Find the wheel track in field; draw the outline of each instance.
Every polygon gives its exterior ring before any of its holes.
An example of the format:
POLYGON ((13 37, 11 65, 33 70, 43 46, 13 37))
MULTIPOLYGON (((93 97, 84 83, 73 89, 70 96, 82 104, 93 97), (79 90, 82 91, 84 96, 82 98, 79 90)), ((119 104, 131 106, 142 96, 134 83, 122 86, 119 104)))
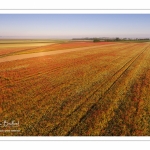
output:
MULTIPOLYGON (((44 74, 43 74, 43 71, 40 71, 40 73, 39 72, 35 74, 34 75, 32 74, 31 76, 28 76, 27 77, 19 80, 14 81, 16 82, 16 84, 19 83, 20 81, 26 81, 26 80, 30 80, 30 78, 31 78, 38 75, 38 78, 39 78, 39 76, 41 76, 46 74, 49 74, 49 72, 53 72, 59 69, 59 68, 61 68, 61 67, 54 68, 53 70, 49 69, 48 71, 44 72, 44 74)), ((74 63, 70 65, 69 66, 73 66, 74 65, 74 63)), ((80 62, 80 61, 77 61, 76 63, 80 62)), ((64 67, 68 67, 68 65, 64 67)), ((5 87, 5 86, 3 86, 1 88, 5 87)), ((87 59, 86 61, 88 61, 87 59)), ((115 60, 115 59, 114 59, 115 60)), ((44 70, 44 69, 43 69, 44 70)), ((39 80, 39 79, 38 80, 39 80)), ((63 83, 62 83, 63 84, 63 83)), ((6 85, 7 86, 7 85, 6 85)))
POLYGON ((35 74, 35 76, 36 76, 36 75, 35 74))
MULTIPOLYGON (((39 48, 43 48, 46 46, 40 46, 38 47, 28 48, 20 50, 13 52, 11 52, 7 54, 0 54, 0 58, 2 58, 10 56, 14 56, 14 54, 18 55, 17 54, 18 52, 22 52, 30 50, 35 50, 39 48)), ((49 51, 43 51, 37 52, 27 53, 29 52, 25 53, 26 54, 32 54, 45 52, 56 51, 58 50, 51 50, 49 51)), ((19 55, 24 55, 24 52, 23 54, 18 54, 19 55)), ((66 50, 64 49, 59 49, 62 50, 66 50)), ((105 45, 105 46, 109 46, 107 45, 105 45)), ((83 48, 82 46, 81 48, 83 48)), ((87 46, 86 48, 88 48, 87 46)), ((90 46, 89 45, 89 47, 90 47, 90 46)), ((14 61, 14 60, 13 59, 13 61, 14 61)), ((6 60, 6 62, 7 62, 7 61, 6 60)), ((104 45, 103 45, 103 46, 104 46, 104 45)))
MULTIPOLYGON (((57 84, 57 86, 55 85, 55 88, 48 89, 53 91, 61 86, 64 85, 64 82, 61 83, 61 84, 57 84)), ((17 104, 20 103, 20 101, 16 102, 13 105, 10 106, 12 106, 17 104)), ((68 83, 73 80, 72 79, 67 80, 67 83, 68 83)), ((39 90, 43 86, 38 87, 39 90)), ((40 92, 38 95, 35 96, 36 97, 41 94, 40 92)), ((19 89, 18 91, 23 90, 23 89, 19 89)), ((33 84, 36 86, 36 83, 33 84)), ((117 59, 112 60, 113 61, 117 59)), ((92 77, 92 74, 91 74, 92 77)), ((36 81, 39 82, 39 81, 36 81)), ((45 95, 48 96, 48 95, 45 95)), ((33 97, 34 100, 34 97, 33 97)), ((66 83, 65 83, 66 84, 66 83)), ((45 85, 45 84, 44 84, 45 85)), ((26 88, 26 87, 25 88, 26 88)))
MULTIPOLYGON (((20 78, 19 80, 14 80, 12 81, 16 83, 14 84, 17 84, 21 82, 24 82, 31 79, 32 78, 38 76, 37 79, 38 77, 37 81, 38 79, 39 81, 39 77, 50 73, 50 71, 53 75, 55 72, 56 71, 61 69, 61 66, 58 67, 52 68, 51 68, 45 71, 45 69, 39 70, 41 71, 34 74, 30 75, 29 75, 24 78, 20 78)), ((69 64, 63 66, 63 68, 66 68, 74 65, 74 63, 72 63, 71 64, 67 65, 69 64)), ((80 60, 76 61, 75 63, 79 63, 80 62, 80 63, 84 62, 84 60, 80 61, 80 60)), ((9 84, 4 85, 6 86, 1 86, 0 88, 3 88, 7 86, 9 84)), ((122 49, 125 50, 129 47, 122 49)), ((86 61, 90 62, 89 61, 88 58, 86 61)), ((133 45, 132 47, 136 46, 137 45, 133 45)), ((112 62, 116 60, 115 58, 113 61, 110 62, 112 62)), ((98 57, 97 59, 99 59, 98 57)))
MULTIPOLYGON (((69 135, 75 128, 79 123, 83 121, 86 117, 95 107, 98 101, 103 98, 103 96, 107 95, 106 94, 112 87, 117 81, 124 73, 125 71, 126 73, 126 69, 127 71, 129 67, 141 56, 148 47, 148 45, 139 55, 139 53, 134 57, 128 61, 125 65, 116 72, 111 78, 113 78, 113 76, 115 76, 120 71, 124 68, 125 68, 122 72, 118 77, 111 85, 102 95, 97 102, 92 105, 88 110, 86 113, 87 114, 84 114, 76 125, 72 128, 70 129, 72 130, 68 131, 67 135, 69 135)), ((71 116, 72 114, 73 116, 73 113, 79 110, 84 104, 85 102, 86 104, 86 101, 84 102, 80 105, 70 114, 66 116, 66 118, 71 116)), ((63 121, 56 126, 55 126, 53 130, 49 131, 51 132, 54 132, 56 130, 60 127, 62 123, 65 119, 63 121)), ((88 99, 94 95, 99 89, 99 88, 103 86, 101 85, 88 97, 88 99)), ((108 81, 106 81, 103 85, 104 86, 108 81)))
MULTIPOLYGON (((132 65, 143 53, 147 50, 149 46, 147 46, 144 50, 133 59, 133 62, 132 59, 128 62, 132 61, 131 62, 129 65, 121 74, 111 85, 104 93, 98 100, 97 102, 101 100, 109 91, 115 84, 120 78, 132 65)), ((96 108, 97 103, 94 104, 90 107, 86 113, 87 114, 84 114, 76 125, 72 128, 70 129, 72 130, 68 131, 67 135, 71 135, 69 134, 75 129, 77 125, 87 118, 87 117, 92 111, 92 110, 96 108)))
MULTIPOLYGON (((141 99, 144 99, 140 97, 142 96, 140 95, 137 96, 137 92, 135 95, 133 88, 135 86, 135 82, 130 88, 133 92, 134 93, 130 94, 127 93, 125 97, 126 100, 130 100, 127 102, 125 100, 121 102, 115 112, 115 115, 113 115, 117 118, 112 118, 108 123, 108 124, 105 129, 105 131, 102 136, 106 135, 107 136, 111 136, 119 135, 117 131, 115 135, 114 131, 113 133, 108 132, 113 128, 114 124, 118 126, 117 122, 118 118, 115 116, 120 116, 119 118, 123 119, 125 120, 124 125, 128 126, 128 129, 130 129, 130 135, 128 131, 126 134, 128 137, 128 135, 132 136, 131 135, 135 136, 134 132, 138 130, 135 130, 135 126, 133 126, 137 123, 135 123, 138 116, 138 111, 139 113, 141 99), (129 124, 129 120, 126 117, 128 114, 130 117, 131 113, 134 117, 131 124, 131 120, 129 124), (135 97, 139 100, 134 101, 133 99, 135 97), (136 109, 134 110, 133 110, 133 106, 136 109), (132 109, 133 111, 131 112, 132 109)), ((144 82, 139 79, 143 78, 145 79, 145 71, 147 71, 147 69, 145 69, 141 68, 142 71, 138 74, 138 78, 139 77, 137 80, 140 86, 141 87, 139 88, 144 87, 143 83, 144 82), (142 72, 143 72, 144 73, 140 73, 142 72)), ((147 55, 144 59, 144 61, 147 61, 147 57, 150 58, 149 55, 150 54, 149 51, 147 55)), ((122 124, 118 125, 120 126, 118 130, 122 131, 122 124)), ((138 136, 145 136, 143 135, 135 135, 138 136)), ((139 91, 142 92, 142 90, 139 91)), ((148 102, 148 99, 147 100, 148 102)))
MULTIPOLYGON (((42 120, 42 118, 46 115, 43 115, 41 119, 40 120, 42 120)), ((116 60, 115 58, 114 60, 116 60)), ((45 114, 47 113, 43 113, 45 114)), ((131 47, 130 46, 130 48, 131 48, 131 47)), ((117 59, 118 59, 118 58, 117 57, 117 59)), ((47 96, 48 96, 48 95, 47 94, 47 96)), ((40 122, 41 121, 39 121, 39 122, 40 122)))
MULTIPOLYGON (((32 77, 36 77, 37 75, 37 79, 33 79, 35 80, 33 81, 38 80, 37 82, 41 81, 40 80, 39 81, 39 77, 50 73, 50 71, 53 75, 55 72, 56 71, 59 69, 61 69, 61 66, 60 66, 58 67, 57 67, 53 69, 46 70, 46 73, 45 70, 43 74, 43 72, 44 68, 41 72, 41 69, 39 74, 39 72, 33 75, 33 74, 29 76, 25 77, 27 78, 22 78, 18 80, 14 80, 14 82, 17 84, 21 82, 19 81, 23 81, 24 82, 28 80, 31 80, 32 77)), ((54 84, 55 88, 57 88, 63 84, 65 83, 63 81, 60 85, 60 83, 55 85, 54 84)), ((67 65, 62 67, 68 68, 66 67, 75 66, 74 65, 74 63, 71 64, 68 65, 70 66, 67 65)), ((83 61, 85 64, 85 60, 79 61, 81 60, 74 62, 76 63, 80 63, 81 65, 83 61)), ((72 79, 67 80, 67 82, 69 82, 74 78, 70 78, 72 79)), ((6 84, 5 86, 1 86, 1 88, 3 88, 7 86, 6 84)), ((116 59, 116 58, 111 61, 112 62, 116 60, 119 58, 116 59)), ((96 61, 100 58, 96 58, 95 61, 96 61)), ((87 59, 86 61, 89 61, 87 62, 91 61, 87 59)), ((41 80, 45 80, 43 79, 41 79, 40 77, 41 80)), ((67 72, 66 74, 68 74, 67 72)), ((120 56, 119 57, 120 59, 120 56)))
MULTIPOLYGON (((71 130, 68 131, 67 134, 61 134, 61 135, 65 135, 69 136, 72 132, 73 130, 74 132, 74 129, 82 122, 86 120, 84 119, 88 119, 87 118, 91 112, 95 109, 97 104, 109 91, 122 76, 132 65, 134 63, 137 61, 148 48, 150 46, 145 47, 147 48, 143 48, 144 50, 139 54, 135 57, 134 58, 134 59, 131 63, 123 72, 108 89, 108 90, 105 91, 103 97, 100 97, 98 101, 90 107, 86 113, 84 113, 86 114, 82 116, 78 123, 74 125, 71 129, 71 130)), ((60 127, 63 131, 63 128, 61 128, 61 124, 62 123, 59 124, 60 126, 58 126, 54 129, 57 130, 58 127, 59 128, 60 127)), ((56 133, 58 134, 55 134, 55 131, 54 134, 55 135, 59 135, 59 133, 61 133, 61 132, 61 130, 59 130, 57 131, 60 131, 60 132, 57 132, 56 133)), ((53 135, 52 133, 51 135, 53 135)))
MULTIPOLYGON (((42 70, 40 74, 39 72, 37 73, 31 75, 33 76, 37 76, 35 75, 42 74, 43 71, 42 70)), ((120 50, 124 49, 124 50, 128 48, 129 47, 124 47, 126 48, 123 48, 120 50)), ((132 45, 132 47, 133 47, 138 45, 132 45)), ((55 68, 53 68, 57 70, 58 68, 59 67, 55 68)), ((30 77, 32 76, 27 76, 29 77, 26 78, 30 77)), ((115 50, 116 50, 116 49, 115 48, 115 50)), ((43 68, 43 70, 44 70, 44 69, 43 68)), ((19 80, 18 79, 18 81, 19 81, 19 80)))
MULTIPOLYGON (((49 94, 45 94, 47 95, 44 95, 44 97, 49 96, 49 94)), ((16 105, 18 103, 13 104, 16 105)), ((56 87, 57 88, 60 86, 56 87)), ((48 101, 47 104, 49 103, 48 101)), ((43 99, 42 97, 41 99, 43 99)), ((62 82, 62 84, 63 84, 63 83, 62 82)), ((19 101, 19 103, 20 103, 20 102, 19 101)))
POLYGON ((7 54, 0 54, 0 58, 3 58, 9 56, 14 56, 14 54, 18 55, 31 54, 39 53, 48 52, 55 51, 59 50, 57 51, 61 50, 64 51, 62 50, 67 50, 78 49, 76 50, 85 48, 85 51, 87 49, 94 48, 98 48, 105 47, 113 45, 123 44, 121 43, 116 43, 114 44, 103 45, 89 46, 78 47, 72 48, 68 48, 53 50, 54 49, 50 50, 37 52, 35 52, 29 53, 31 52, 27 53, 29 52, 21 54, 17 54, 18 52, 22 52, 30 50, 36 50, 34 49, 44 48, 45 47, 46 48, 51 45, 55 46, 53 45, 58 46, 54 44, 53 44, 41 46, 30 48, 28 48, 20 50, 13 52, 11 52, 7 54))
MULTIPOLYGON (((19 83, 21 81, 31 80, 29 79, 36 76, 38 76, 39 79, 39 76, 45 75, 50 73, 49 72, 55 73, 53 72, 56 71, 61 68, 61 66, 57 67, 56 67, 52 69, 51 68, 43 73, 44 72, 42 71, 46 69, 41 70, 39 70, 41 71, 34 74, 27 76, 24 78, 22 78, 18 80, 13 80, 14 82, 19 83)), ((62 66, 66 68, 74 65, 74 63, 73 63, 68 65, 62 66)), ((121 49, 122 51, 122 49, 125 50, 128 48, 129 48, 129 47, 126 47, 121 49)), ((76 63, 82 62, 79 60, 75 62, 76 63)), ((133 44, 132 48, 135 46, 137 46, 137 44, 135 44, 134 46, 133 44)), ((1 86, 0 88, 2 88, 6 86, 1 86)), ((110 62, 113 62, 115 60, 117 60, 115 59, 112 61, 110 62)), ((83 62, 85 61, 83 60, 82 60, 83 62)), ((90 60, 85 60, 88 61, 90 60)), ((131 48, 131 45, 130 47, 130 48, 131 48)))
MULTIPOLYGON (((43 119, 42 118, 46 116, 47 115, 43 115, 39 122, 43 119)), ((46 114, 48 113, 48 109, 47 112, 43 113, 46 114)), ((134 58, 133 56, 132 60, 134 58)), ((70 113, 69 116, 71 115, 70 113)), ((138 54, 139 54, 139 53, 138 52, 138 54)), ((93 94, 92 93, 92 95, 93 95, 93 94)), ((67 115, 67 117, 68 117, 68 116, 67 115)))
MULTIPOLYGON (((45 69, 39 71, 42 73, 39 73, 40 72, 27 76, 25 79, 24 77, 24 81, 26 78, 30 78, 30 77, 42 74, 43 70, 45 69)), ((131 48, 139 45, 137 44, 133 44, 135 45, 132 45, 128 47, 124 47, 118 50, 125 50, 130 47, 131 48)), ((54 70, 56 70, 61 67, 56 67, 58 68, 53 68, 52 72, 54 70)), ((113 51, 117 51, 118 49, 119 48, 115 49, 117 48, 113 49, 113 51)), ((80 61, 76 61, 76 63, 81 61, 79 60, 80 61)), ((88 51, 90 49, 89 47, 88 51)), ((93 47, 92 51, 94 49, 93 47)), ((20 81, 18 80, 17 80, 15 81, 20 81)), ((101 47, 100 46, 100 48, 101 48, 101 47)), ((95 49, 96 49, 96 48, 95 47, 95 49)), ((76 52, 76 51, 75 50, 75 52, 76 52)), ((88 57, 88 54, 87 55, 88 57)), ((25 59, 24 58, 24 60, 25 60, 25 59)), ((65 67, 66 67, 66 66, 65 65, 65 67)), ((67 67, 68 67, 68 66, 67 65, 67 67)), ((20 80, 21 80, 21 79, 20 78, 20 80)))
MULTIPOLYGON (((60 86, 64 84, 65 83, 60 83, 62 84, 57 84, 59 85, 52 90, 54 90, 60 86)), ((17 102, 17 103, 12 104, 15 105, 21 102, 17 102)), ((111 61, 113 62, 115 60, 117 60, 115 59, 113 60, 111 61)), ((72 80, 72 79, 66 81, 68 81, 68 82, 72 80)), ((43 97, 47 96, 49 95, 46 95, 43 97)), ((98 59, 97 57, 96 61, 98 59)), ((34 96, 37 97, 37 96, 38 95, 34 96)))

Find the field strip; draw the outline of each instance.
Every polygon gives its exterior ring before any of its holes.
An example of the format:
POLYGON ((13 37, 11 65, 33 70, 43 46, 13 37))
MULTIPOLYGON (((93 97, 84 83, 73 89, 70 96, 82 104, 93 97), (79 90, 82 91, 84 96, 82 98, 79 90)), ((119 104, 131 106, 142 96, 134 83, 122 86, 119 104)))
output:
MULTIPOLYGON (((37 57, 45 56, 49 55, 53 55, 65 53, 76 51, 88 50, 89 49, 94 48, 98 48, 105 47, 113 45, 118 45, 118 43, 117 44, 102 45, 100 46, 92 46, 81 48, 75 48, 63 50, 58 50, 46 52, 42 52, 29 54, 24 54, 20 55, 10 56, 0 58, 0 63, 3 62, 18 60, 30 58, 37 57)), ((121 46, 122 44, 123 43, 119 43, 121 46)))
MULTIPOLYGON (((100 98, 97 100, 91 105, 91 104, 89 101, 90 106, 89 104, 88 109, 82 117, 80 118, 78 123, 73 125, 73 127, 71 127, 71 129, 67 132, 64 134, 68 133, 66 134, 69 135, 79 123, 83 121, 86 117, 96 105, 99 100, 104 97, 104 96, 111 88, 124 73, 144 52, 144 50, 145 52, 147 48, 145 48, 141 53, 137 55, 126 63, 122 68, 117 71, 111 82, 109 81, 108 81, 110 85, 110 86, 106 88, 105 85, 107 83, 104 83, 104 91, 100 98)), ((69 117, 74 118, 73 115, 73 113, 74 113, 80 111, 81 108, 82 110, 81 106, 82 108, 82 105, 84 110, 84 104, 85 102, 87 106, 88 100, 88 99, 92 96, 96 93, 99 88, 98 89, 94 91, 91 95, 91 96, 89 96, 87 100, 86 98, 86 101, 79 106, 72 114, 70 114, 66 116, 67 120, 69 120, 69 117)), ((60 133, 60 129, 61 131, 64 126, 65 122, 64 123, 65 119, 63 121, 56 126, 55 126, 53 130, 50 131, 52 134, 57 135, 58 132, 60 133), (58 128, 58 131, 57 130, 58 128)), ((102 88, 102 85, 100 85, 100 88, 102 88)))

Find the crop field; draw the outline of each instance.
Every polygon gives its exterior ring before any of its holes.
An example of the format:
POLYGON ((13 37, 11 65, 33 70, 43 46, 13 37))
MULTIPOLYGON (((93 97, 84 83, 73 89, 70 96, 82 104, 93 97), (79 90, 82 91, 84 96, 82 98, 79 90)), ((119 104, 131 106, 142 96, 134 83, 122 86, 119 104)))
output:
POLYGON ((7 41, 9 42, 4 41, 0 41, 0 58, 2 57, 14 55, 28 54, 33 53, 46 52, 50 51, 63 50, 73 48, 80 48, 84 47, 95 46, 104 45, 113 44, 113 42, 103 42, 99 43, 87 42, 78 42, 66 41, 62 41, 60 44, 60 41, 56 41, 52 42, 53 41, 47 42, 42 41, 36 42, 37 41, 32 42, 24 41, 15 43, 13 40, 13 42, 7 41))
POLYGON ((19 126, 2 126, 0 121, 0 135, 7 136, 5 135, 34 136, 150 136, 150 43, 146 42, 139 43, 103 42, 94 43, 92 42, 70 42, 58 43, 53 42, 51 43, 24 44, 25 45, 17 44, 13 48, 6 45, 2 47, 0 43, 0 118, 4 121, 11 122, 12 120, 19 121, 19 126), (56 54, 10 61, 6 58, 12 56, 12 57, 43 52, 53 52, 58 50, 62 50, 62 53, 56 54), (13 129, 19 132, 8 132, 13 129), (1 59, 6 59, 7 61, 1 62, 1 59), (70 49, 75 49, 78 48, 78 50, 71 51, 70 49), (66 51, 68 48, 70 52, 66 51))
POLYGON ((16 43, 18 44, 10 43, 11 44, 4 43, 0 43, 0 58, 6 56, 13 55, 17 52, 24 51, 37 48, 42 47, 48 45, 55 44, 53 43, 16 43))

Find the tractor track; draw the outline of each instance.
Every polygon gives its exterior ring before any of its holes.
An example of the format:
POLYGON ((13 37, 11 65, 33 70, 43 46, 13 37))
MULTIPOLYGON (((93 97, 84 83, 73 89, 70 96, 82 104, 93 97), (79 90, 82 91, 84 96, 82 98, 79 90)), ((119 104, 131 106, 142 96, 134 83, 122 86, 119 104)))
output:
MULTIPOLYGON (((78 110, 81 106, 82 105, 84 105, 84 103, 82 104, 78 107, 70 114, 69 114, 65 117, 68 117, 72 115, 72 113, 73 113, 78 110)), ((43 118, 47 115, 46 114, 48 114, 49 110, 48 108, 46 112, 45 111, 45 115, 43 115, 41 119, 40 120, 42 120, 42 118, 43 118)), ((114 74, 111 78, 117 74, 128 62, 129 64, 129 60, 125 65, 114 74)), ((56 129, 61 123, 59 124, 58 125, 53 128, 55 129, 52 129, 52 131, 56 129)), ((104 86, 108 81, 105 81, 107 82, 103 83, 104 86)), ((130 61, 135 58, 133 56, 132 59, 130 61)), ((90 97, 94 94, 92 93, 90 97)), ((94 93, 97 92, 96 90, 94 93)), ((41 121, 38 121, 38 123, 39 122, 41 121)), ((101 84, 100 86, 102 86, 101 84)), ((97 89, 99 89, 98 87, 97 89)), ((136 56, 137 56, 137 55, 136 54, 136 56)), ((64 120, 65 120, 65 119, 64 118, 64 120)))
MULTIPOLYGON (((118 75, 117 79, 115 80, 114 81, 110 86, 99 99, 99 100, 90 107, 85 115, 82 116, 82 117, 76 125, 69 131, 68 131, 67 135, 69 135, 79 123, 83 121, 86 117, 95 107, 98 101, 103 98, 112 87, 117 81, 124 73, 125 71, 126 73, 126 69, 127 71, 129 67, 141 56, 148 47, 148 45, 139 55, 139 53, 134 57, 131 59, 126 63, 125 64, 125 65, 118 70, 111 78, 112 78, 117 74, 123 69, 122 73, 118 75)), ((74 115, 72 114, 77 111, 83 106, 85 105, 83 104, 88 102, 86 101, 84 102, 80 105, 70 114, 65 117, 66 118, 72 116, 70 115, 74 115)), ((53 128, 50 132, 52 132, 52 133, 60 127, 62 123, 65 119, 63 121, 53 128)), ((92 93, 88 98, 88 99, 94 95, 99 89, 99 88, 103 86, 101 85, 93 92, 92 93)), ((108 82, 110 81, 106 81, 103 85, 104 86, 108 82)))
MULTIPOLYGON (((109 91, 115 84, 120 78, 131 66, 142 54, 146 51, 149 46, 147 46, 143 51, 134 58, 133 58, 122 67, 124 68, 129 62, 129 65, 127 67, 119 76, 111 85, 104 93, 103 96, 101 96, 97 102, 101 100, 109 91)), ((87 114, 84 114, 77 124, 73 127, 72 128, 66 135, 68 135, 69 136, 71 132, 75 129, 77 125, 87 118, 87 116, 91 113, 94 108, 95 110, 95 108, 97 104, 96 102, 95 104, 94 104, 90 107, 86 113, 87 114)), ((93 92, 96 93, 96 92, 97 91, 93 92)))
MULTIPOLYGON (((118 72, 119 74, 119 71, 123 69, 127 64, 132 65, 128 63, 134 63, 131 61, 135 61, 145 50, 143 50, 140 54, 138 53, 135 57, 131 57, 133 58, 131 59, 121 68, 111 77, 112 79, 114 75, 115 76, 118 72)), ((65 117, 68 117, 72 115, 72 114, 81 108, 84 104, 83 102, 79 107, 78 107, 70 114, 65 117)), ((63 121, 53 128, 50 132, 52 132, 57 129, 60 125, 65 119, 63 119, 63 121)), ((48 110, 44 113, 45 115, 44 114, 40 120, 42 120, 42 118, 44 118, 49 111, 49 109, 46 109, 48 110)), ((89 95, 89 98, 98 91, 99 87, 101 87, 102 85, 100 85, 97 89, 97 90, 92 93, 90 97, 89 95)), ((111 84, 113 85, 103 94, 106 94, 109 90, 115 83, 111 84)), ((103 87, 105 84, 109 81, 104 82, 106 83, 103 83, 103 87)), ((125 71, 130 67, 130 65, 128 68, 127 67, 125 71)), ((90 107, 93 108, 94 108, 94 104, 93 106, 90 107)), ((124 72, 120 75, 121 76, 124 72)), ((38 122, 40 122, 39 120, 38 122)))
MULTIPOLYGON (((116 75, 123 69, 126 68, 120 75, 112 84, 104 93, 103 96, 106 94, 107 94, 107 93, 117 81, 128 68, 142 55, 147 48, 145 48, 142 52, 131 59, 121 68, 109 79, 111 79, 116 75), (128 66, 127 68, 125 67, 128 66)), ((78 123, 82 122, 91 111, 95 107, 97 103, 96 103, 92 105, 87 112, 80 120, 78 123)), ((71 117, 69 116, 73 115, 73 113, 79 110, 84 104, 84 103, 82 104, 78 107, 70 114, 65 117, 71 117)), ((49 132, 52 132, 56 130, 57 130, 63 121, 55 127, 54 128, 54 129, 49 132)), ((78 124, 74 126, 67 134, 68 135, 71 133, 78 124)), ((88 98, 88 99, 100 89, 98 87, 97 90, 92 93, 88 98)), ((106 85, 104 84, 106 84, 110 81, 106 81, 106 82, 99 86, 99 87, 104 86, 106 85)), ((39 75, 40 77, 40 74, 38 73, 33 76, 39 75)), ((49 71, 47 72, 44 74, 49 73, 49 71)), ((98 101, 102 98, 101 96, 98 101)), ((55 68, 56 70, 59 68, 55 68)), ((43 75, 42 73, 41 71, 41 75, 43 75)), ((44 114, 43 117, 45 116, 44 114)))

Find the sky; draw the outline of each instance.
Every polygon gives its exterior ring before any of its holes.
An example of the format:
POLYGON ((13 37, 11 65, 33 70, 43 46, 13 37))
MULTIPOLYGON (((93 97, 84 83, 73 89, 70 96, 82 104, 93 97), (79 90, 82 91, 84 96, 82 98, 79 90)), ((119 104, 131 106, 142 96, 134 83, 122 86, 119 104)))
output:
POLYGON ((150 14, 0 14, 0 38, 53 38, 64 39, 74 38, 95 37, 109 37, 132 38, 150 38, 150 14))

